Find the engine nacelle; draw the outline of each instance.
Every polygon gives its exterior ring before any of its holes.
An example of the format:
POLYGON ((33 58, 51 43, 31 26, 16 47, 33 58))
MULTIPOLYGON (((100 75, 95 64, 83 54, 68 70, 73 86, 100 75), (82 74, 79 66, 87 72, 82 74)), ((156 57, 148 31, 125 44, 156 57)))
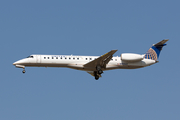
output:
POLYGON ((122 61, 133 62, 137 62, 143 60, 144 56, 139 54, 129 53, 125 53, 121 54, 121 59, 122 61))

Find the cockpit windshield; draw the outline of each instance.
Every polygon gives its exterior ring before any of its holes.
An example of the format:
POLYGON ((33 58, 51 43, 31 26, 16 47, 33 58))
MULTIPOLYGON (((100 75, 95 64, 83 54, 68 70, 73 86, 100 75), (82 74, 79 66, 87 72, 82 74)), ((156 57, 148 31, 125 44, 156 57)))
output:
POLYGON ((33 58, 33 56, 29 56, 26 58, 33 58))

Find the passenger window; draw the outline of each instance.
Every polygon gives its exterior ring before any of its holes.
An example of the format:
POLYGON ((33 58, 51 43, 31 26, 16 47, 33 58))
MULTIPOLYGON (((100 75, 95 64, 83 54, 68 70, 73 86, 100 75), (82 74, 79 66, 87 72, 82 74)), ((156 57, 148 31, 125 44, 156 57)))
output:
POLYGON ((86 59, 87 61, 87 58, 86 59))
POLYGON ((91 57, 90 60, 92 59, 91 57))
POLYGON ((76 59, 79 60, 79 58, 76 59))
POLYGON ((49 57, 48 58, 49 60, 49 57))
POLYGON ((55 58, 58 59, 58 57, 55 58))
POLYGON ((66 60, 66 57, 65 58, 66 60))
POLYGON ((54 59, 53 56, 52 59, 54 59))
POLYGON ((69 59, 71 59, 70 56, 69 59))
POLYGON ((46 57, 43 58, 46 59, 46 57))
POLYGON ((74 58, 73 58, 74 60, 76 59, 74 58))

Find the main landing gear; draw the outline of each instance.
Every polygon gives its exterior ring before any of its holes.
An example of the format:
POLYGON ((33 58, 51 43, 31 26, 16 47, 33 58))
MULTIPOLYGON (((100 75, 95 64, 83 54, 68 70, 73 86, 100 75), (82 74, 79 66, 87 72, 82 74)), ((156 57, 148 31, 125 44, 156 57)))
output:
POLYGON ((100 79, 98 78, 102 76, 100 75, 104 72, 102 71, 100 66, 97 66, 96 69, 98 71, 94 71, 94 75, 96 80, 100 79))
POLYGON ((97 66, 96 69, 99 75, 100 75, 104 72, 102 71, 100 66, 97 66))
POLYGON ((94 71, 94 75, 96 80, 100 79, 99 78, 99 73, 98 75, 97 71, 94 71))
POLYGON ((97 75, 95 75, 95 79, 98 80, 99 78, 99 76, 97 75))

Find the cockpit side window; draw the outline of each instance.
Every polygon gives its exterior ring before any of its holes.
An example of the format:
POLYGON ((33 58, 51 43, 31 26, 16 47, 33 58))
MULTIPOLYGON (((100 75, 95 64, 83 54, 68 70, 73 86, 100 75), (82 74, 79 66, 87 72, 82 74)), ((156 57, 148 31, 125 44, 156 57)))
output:
POLYGON ((33 56, 29 56, 26 58, 33 58, 33 56))

